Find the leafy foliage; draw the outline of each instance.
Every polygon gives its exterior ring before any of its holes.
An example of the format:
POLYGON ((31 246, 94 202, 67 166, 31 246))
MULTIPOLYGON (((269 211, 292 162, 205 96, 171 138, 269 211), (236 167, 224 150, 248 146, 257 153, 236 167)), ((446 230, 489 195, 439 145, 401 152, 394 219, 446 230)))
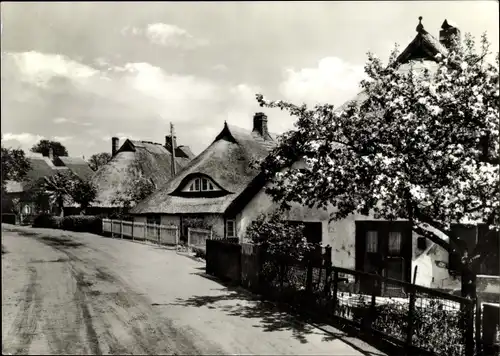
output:
POLYGON ((100 234, 102 231, 102 218, 97 216, 85 216, 79 215, 73 216, 57 217, 46 213, 42 213, 35 218, 33 222, 33 227, 43 228, 62 229, 69 231, 80 232, 86 232, 100 234))
POLYGON ((6 181, 10 180, 17 181, 22 181, 30 169, 31 165, 29 161, 25 155, 24 151, 20 149, 6 148, 2 146, 1 149, 1 184, 2 194, 6 193, 5 192, 5 187, 6 181))
POLYGON ((49 200, 51 206, 57 206, 62 215, 63 213, 64 203, 68 203, 72 201, 70 200, 72 189, 72 178, 67 174, 59 172, 51 176, 45 177, 40 182, 41 185, 38 189, 38 191, 48 196, 49 200))
POLYGON ((130 177, 124 184, 126 188, 125 191, 118 191, 113 199, 113 203, 121 206, 126 209, 134 206, 145 198, 153 193, 156 188, 156 186, 152 180, 143 176, 142 174, 137 174, 130 177))
POLYGON ((35 209, 40 212, 46 212, 50 211, 51 206, 51 202, 48 194, 46 194, 44 186, 45 178, 43 177, 32 182, 31 182, 24 194, 25 194, 24 198, 34 203, 35 205, 35 209))
POLYGON ((266 252, 278 260, 285 260, 301 261, 311 251, 318 247, 318 244, 309 243, 304 236, 304 225, 290 225, 287 221, 282 219, 278 211, 270 215, 262 214, 249 225, 246 231, 247 236, 254 244, 266 246, 266 252))
POLYGON ((85 181, 80 178, 75 176, 70 183, 71 186, 69 192, 70 196, 75 203, 79 204, 83 211, 96 199, 97 193, 97 189, 95 185, 90 181, 85 181))
POLYGON ((32 153, 33 152, 42 154, 44 156, 49 156, 50 147, 51 149, 52 147, 54 157, 55 156, 68 156, 68 152, 65 146, 60 143, 60 142, 43 139, 36 144, 31 148, 32 153))
POLYGON ((295 130, 285 133, 280 139, 279 144, 260 166, 265 176, 275 183, 266 191, 286 209, 293 202, 321 208, 333 207, 332 219, 342 219, 353 213, 372 214, 377 218, 391 219, 406 218, 413 221, 415 230, 422 234, 428 224, 452 237, 449 224, 458 221, 483 220, 492 229, 500 227, 499 163, 500 159, 498 54, 494 65, 486 61, 489 45, 486 35, 482 36, 480 52, 476 51, 473 38, 468 34, 463 42, 456 41, 446 58, 438 57, 438 63, 409 63, 406 70, 399 70, 396 64, 397 48, 392 53, 389 66, 384 66, 378 58, 369 53, 365 69, 368 79, 360 82, 367 99, 361 103, 353 102, 336 111, 332 105, 318 105, 311 109, 279 101, 267 101, 258 93, 257 98, 261 106, 285 110, 298 118, 295 130), (298 160, 304 163, 302 167, 292 167, 298 160))
POLYGON ((33 221, 32 226, 36 228, 48 228, 57 229, 61 228, 61 226, 62 218, 53 216, 50 214, 46 213, 42 213, 35 217, 33 221))
POLYGON ((106 152, 102 152, 102 153, 93 154, 88 160, 90 168, 94 171, 96 171, 101 167, 107 164, 112 158, 111 154, 110 154, 106 152))
POLYGON ((86 232, 98 234, 102 233, 102 218, 97 216, 89 216, 77 215, 75 216, 66 216, 62 219, 61 224, 61 228, 65 230, 77 232, 86 232))

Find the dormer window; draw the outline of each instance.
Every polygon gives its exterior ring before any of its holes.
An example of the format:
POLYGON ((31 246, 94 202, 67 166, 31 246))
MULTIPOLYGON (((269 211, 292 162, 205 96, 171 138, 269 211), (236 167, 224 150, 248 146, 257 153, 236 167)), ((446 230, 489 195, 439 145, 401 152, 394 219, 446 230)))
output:
POLYGON ((213 182, 209 181, 211 180, 207 178, 194 178, 191 182, 187 184, 187 189, 185 190, 192 192, 206 192, 218 190, 213 182))

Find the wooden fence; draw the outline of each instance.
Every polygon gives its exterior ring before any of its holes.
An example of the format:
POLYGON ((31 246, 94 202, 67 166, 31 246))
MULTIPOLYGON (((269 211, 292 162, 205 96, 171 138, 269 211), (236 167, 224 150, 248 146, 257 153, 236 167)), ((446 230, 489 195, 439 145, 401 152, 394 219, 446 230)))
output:
POLYGON ((206 241, 213 239, 213 234, 211 230, 200 229, 196 228, 188 228, 188 248, 196 251, 201 251, 206 252, 206 241))
POLYGON ((179 231, 178 227, 143 223, 128 221, 103 219, 103 233, 111 235, 112 237, 125 238, 140 241, 147 241, 163 245, 169 245, 174 246, 179 244, 179 231))

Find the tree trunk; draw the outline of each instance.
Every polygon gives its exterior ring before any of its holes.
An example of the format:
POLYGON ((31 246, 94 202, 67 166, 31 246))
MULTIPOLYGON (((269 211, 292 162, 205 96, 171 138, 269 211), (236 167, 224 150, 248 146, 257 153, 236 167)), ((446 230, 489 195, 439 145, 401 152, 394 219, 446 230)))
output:
POLYGON ((477 287, 477 274, 473 267, 470 263, 463 263, 461 270, 461 296, 465 298, 475 299, 477 295, 476 293, 477 287))
POLYGON ((60 209, 59 215, 61 218, 64 217, 64 204, 62 200, 59 200, 58 204, 58 208, 60 209))

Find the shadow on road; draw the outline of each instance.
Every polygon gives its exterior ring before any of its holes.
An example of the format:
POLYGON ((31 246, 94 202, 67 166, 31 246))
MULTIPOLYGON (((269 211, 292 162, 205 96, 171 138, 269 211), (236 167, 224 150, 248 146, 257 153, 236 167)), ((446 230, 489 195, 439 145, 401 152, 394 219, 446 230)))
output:
POLYGON ((221 285, 220 289, 212 289, 221 293, 217 295, 194 296, 186 299, 177 299, 175 303, 168 304, 189 307, 206 307, 224 312, 229 315, 241 318, 255 319, 254 327, 261 328, 266 332, 283 331, 288 330, 292 332, 293 337, 302 343, 308 343, 307 335, 314 334, 323 335, 322 341, 326 342, 338 339, 355 349, 362 354, 368 356, 376 356, 383 355, 379 353, 367 352, 345 339, 348 335, 342 331, 334 332, 329 332, 317 328, 325 325, 321 325, 317 323, 314 325, 309 324, 310 320, 293 314, 278 307, 272 303, 264 301, 242 288, 223 283, 213 277, 201 272, 195 272, 195 274, 211 280, 215 281, 221 285))
POLYGON ((75 241, 70 239, 64 238, 58 238, 45 236, 40 238, 43 242, 45 242, 49 245, 55 247, 63 247, 74 248, 84 246, 84 244, 75 241))

